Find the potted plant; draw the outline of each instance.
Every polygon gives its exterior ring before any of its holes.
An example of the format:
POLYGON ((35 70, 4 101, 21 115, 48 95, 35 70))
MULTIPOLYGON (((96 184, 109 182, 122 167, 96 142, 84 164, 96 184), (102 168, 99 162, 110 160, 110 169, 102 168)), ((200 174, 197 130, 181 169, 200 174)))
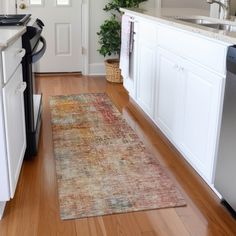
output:
POLYGON ((138 7, 141 2, 148 1, 146 0, 110 0, 105 6, 103 10, 107 12, 111 12, 110 18, 104 21, 104 22, 100 27, 100 31, 97 33, 99 38, 99 44, 102 46, 98 50, 100 54, 104 56, 104 57, 113 55, 117 57, 114 59, 109 59, 105 60, 106 72, 106 79, 111 82, 122 83, 122 78, 119 67, 119 59, 121 44, 121 13, 119 9, 123 6, 123 8, 138 7))

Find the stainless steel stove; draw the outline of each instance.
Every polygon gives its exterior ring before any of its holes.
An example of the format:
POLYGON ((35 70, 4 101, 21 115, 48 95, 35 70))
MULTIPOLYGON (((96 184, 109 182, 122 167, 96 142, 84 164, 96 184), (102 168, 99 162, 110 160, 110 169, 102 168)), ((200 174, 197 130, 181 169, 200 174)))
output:
POLYGON ((36 155, 38 150, 38 146, 41 124, 42 102, 42 94, 37 93, 35 86, 35 72, 34 68, 36 62, 40 60, 44 54, 46 50, 46 43, 45 39, 41 36, 43 29, 44 25, 42 21, 38 19, 34 20, 34 19, 28 23, 26 27, 27 29, 26 33, 22 37, 22 44, 26 51, 26 54, 22 61, 23 73, 23 80, 27 83, 27 87, 24 95, 25 99, 25 106, 26 128, 27 142, 26 157, 32 157, 36 155))
POLYGON ((35 81, 34 70, 35 64, 44 54, 46 50, 46 43, 45 39, 41 36, 43 29, 44 25, 42 21, 38 19, 31 19, 31 14, 25 15, 0 15, 0 27, 9 26, 26 26, 26 33, 22 37, 22 44, 26 51, 26 54, 22 60, 23 76, 23 80, 26 82, 27 86, 26 90, 24 94, 25 112, 26 129, 27 145, 25 157, 31 157, 37 154, 41 123, 42 103, 42 94, 37 94, 35 87, 35 81))

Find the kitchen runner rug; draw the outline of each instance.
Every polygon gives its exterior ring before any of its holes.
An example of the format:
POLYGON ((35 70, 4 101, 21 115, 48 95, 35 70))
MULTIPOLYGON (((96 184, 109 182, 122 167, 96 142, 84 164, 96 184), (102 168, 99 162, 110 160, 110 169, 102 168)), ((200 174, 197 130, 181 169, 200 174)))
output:
POLYGON ((165 172, 157 160, 145 147, 136 134, 127 123, 106 94, 101 93, 97 94, 87 94, 51 97, 50 101, 55 159, 56 159, 56 169, 58 184, 59 200, 62 219, 71 219, 112 214, 171 207, 184 206, 185 202, 182 196, 165 172))

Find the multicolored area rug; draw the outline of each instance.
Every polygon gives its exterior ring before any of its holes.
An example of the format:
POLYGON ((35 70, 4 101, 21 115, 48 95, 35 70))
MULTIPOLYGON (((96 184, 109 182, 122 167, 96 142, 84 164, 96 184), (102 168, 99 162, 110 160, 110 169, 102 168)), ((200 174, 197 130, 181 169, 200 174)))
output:
POLYGON ((110 214, 181 206, 186 205, 183 197, 167 175, 155 157, 148 151, 135 133, 122 117, 122 116, 110 100, 106 94, 81 94, 83 95, 62 96, 52 97, 50 101, 52 116, 52 126, 53 132, 54 150, 56 161, 56 169, 58 184, 59 199, 62 219, 70 219, 105 215, 110 214))

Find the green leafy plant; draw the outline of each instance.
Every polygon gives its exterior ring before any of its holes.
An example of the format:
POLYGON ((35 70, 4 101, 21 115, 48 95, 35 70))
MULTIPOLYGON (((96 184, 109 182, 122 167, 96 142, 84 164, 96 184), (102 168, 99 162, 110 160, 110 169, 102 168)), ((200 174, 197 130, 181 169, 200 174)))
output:
POLYGON ((145 1, 148 1, 146 0, 113 0, 111 1, 107 4, 105 5, 104 9, 105 11, 109 11, 114 10, 120 12, 119 8, 126 8, 139 7, 139 4, 145 1))
POLYGON ((122 7, 123 8, 130 8, 135 7, 137 8, 141 2, 144 2, 148 0, 110 0, 105 6, 103 10, 107 12, 111 11, 111 15, 112 14, 110 18, 104 21, 104 23, 100 26, 100 30, 97 34, 99 38, 99 43, 101 46, 98 50, 100 54, 104 56, 104 57, 114 55, 120 55, 121 35, 121 13, 119 9, 122 7))
POLYGON ((118 22, 115 15, 112 15, 110 19, 106 20, 105 21, 101 26, 100 28, 100 32, 97 33, 99 37, 99 43, 101 46, 99 50, 98 50, 101 55, 106 56, 111 56, 112 54, 116 55, 118 54, 119 56, 121 41, 121 36, 120 38, 121 32, 121 25, 119 21, 118 22))

